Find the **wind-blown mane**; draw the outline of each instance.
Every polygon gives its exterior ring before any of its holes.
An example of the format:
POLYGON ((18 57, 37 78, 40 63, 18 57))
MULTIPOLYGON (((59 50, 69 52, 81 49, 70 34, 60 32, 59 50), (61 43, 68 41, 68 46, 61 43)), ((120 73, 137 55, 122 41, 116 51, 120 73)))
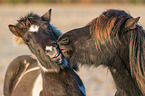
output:
POLYGON ((27 28, 32 24, 34 24, 36 19, 40 19, 41 17, 38 15, 31 12, 32 13, 30 13, 27 15, 23 17, 20 17, 20 20, 17 20, 18 22, 19 23, 15 24, 21 28, 27 28))
POLYGON ((130 46, 129 50, 130 50, 129 56, 129 60, 131 61, 129 61, 131 72, 132 77, 134 77, 137 81, 137 83, 140 88, 141 91, 142 89, 142 91, 145 95, 145 49, 144 51, 145 45, 145 31, 141 29, 143 28, 142 27, 138 25, 137 28, 137 29, 132 30, 131 35, 130 44, 130 46))
POLYGON ((106 44, 106 42, 109 42, 111 44, 115 44, 116 41, 111 41, 112 39, 110 38, 115 38, 120 42, 122 42, 128 45, 129 55, 129 63, 128 61, 130 68, 130 72, 131 76, 134 81, 134 83, 138 83, 137 84, 144 95, 145 95, 145 49, 144 51, 145 44, 144 39, 145 41, 145 32, 141 26, 137 25, 136 24, 136 28, 132 29, 126 30, 125 29, 124 26, 125 25, 124 22, 128 19, 133 17, 126 13, 126 12, 118 10, 109 10, 103 13, 97 18, 93 20, 90 24, 90 34, 93 34, 94 38, 96 41, 96 47, 99 47, 101 43, 106 44), (131 34, 129 36, 131 37, 127 37, 126 40, 122 40, 125 38, 121 38, 127 33, 131 34), (125 30, 124 32, 120 30, 125 30))
POLYGON ((111 37, 121 34, 119 32, 121 31, 118 29, 121 29, 124 22, 129 18, 134 18, 128 14, 127 13, 123 11, 113 10, 109 10, 104 12, 99 16, 99 17, 93 20, 90 24, 90 28, 91 34, 93 34, 97 40, 97 44, 99 44, 98 42, 105 43, 106 41, 110 41, 111 37))

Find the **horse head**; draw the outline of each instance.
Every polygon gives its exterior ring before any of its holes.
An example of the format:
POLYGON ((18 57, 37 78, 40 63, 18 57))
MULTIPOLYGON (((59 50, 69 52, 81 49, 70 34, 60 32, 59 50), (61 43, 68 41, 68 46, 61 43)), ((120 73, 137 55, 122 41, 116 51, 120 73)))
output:
POLYGON ((40 93, 40 95, 47 96, 59 96, 57 95, 66 96, 70 95, 77 96, 85 96, 85 89, 83 84, 81 80, 78 75, 74 72, 74 70, 70 68, 70 66, 68 62, 64 57, 61 52, 57 43, 56 44, 56 39, 59 37, 56 37, 57 33, 55 33, 56 35, 53 34, 54 32, 53 28, 55 28, 50 25, 50 22, 51 10, 50 10, 42 16, 41 17, 37 15, 32 13, 18 21, 19 22, 15 25, 9 25, 9 28, 13 34, 20 38, 22 38, 23 42, 28 46, 31 51, 37 58, 38 64, 40 68, 43 82, 43 89, 40 93))
POLYGON ((52 64, 50 67, 48 64, 51 64, 49 58, 48 60, 44 60, 48 58, 46 55, 50 49, 51 51, 51 53, 49 51, 49 56, 50 54, 52 55, 50 56, 55 57, 54 54, 59 54, 59 50, 58 50, 55 48, 53 48, 53 46, 56 47, 58 45, 56 44, 55 43, 56 39, 52 32, 52 26, 50 24, 51 12, 51 8, 49 11, 42 16, 41 17, 37 15, 32 13, 28 14, 29 15, 25 17, 20 19, 16 25, 9 25, 9 28, 12 33, 16 36, 20 38, 22 38, 23 42, 27 45, 34 55, 36 55, 38 60, 39 60, 42 65, 43 70, 52 69, 53 69, 52 67, 53 65, 56 69, 56 66, 52 64), (51 47, 48 46, 51 45, 51 47))
MULTIPOLYGON (((20 19, 16 25, 9 25, 9 28, 12 33, 16 36, 22 39, 25 44, 28 45, 29 49, 31 50, 34 55, 38 56, 40 57, 37 57, 39 61, 40 61, 42 65, 43 63, 42 67, 45 66, 47 70, 48 68, 52 69, 49 65, 48 67, 48 63, 51 62, 50 60, 46 60, 44 59, 51 58, 52 61, 54 61, 60 64, 60 66, 65 66, 62 64, 66 64, 67 66, 67 63, 65 59, 61 53, 60 55, 60 51, 61 51, 58 47, 58 43, 57 45, 56 40, 61 34, 55 31, 54 27, 50 24, 51 14, 51 8, 49 11, 42 16, 41 17, 37 15, 32 13, 28 14, 29 15, 25 17, 20 19), (42 62, 44 61, 49 61, 47 62, 42 62), (41 58, 44 57, 46 58, 41 58), (65 61, 66 63, 64 63, 65 61), (47 56, 48 55, 50 56, 47 56)), ((77 68, 75 64, 75 66, 72 68, 77 68)), ((50 65, 53 66, 55 65, 50 65)), ((55 67, 57 67, 56 65, 55 67)))
POLYGON ((63 54, 70 62, 77 61, 84 64, 94 64, 99 65, 101 64, 108 65, 108 64, 113 57, 117 54, 120 45, 121 47, 125 46, 120 42, 124 42, 126 41, 121 41, 122 38, 120 37, 126 36, 122 34, 127 34, 128 32, 129 31, 136 28, 137 23, 139 19, 139 17, 135 18, 132 17, 125 12, 121 10, 109 10, 105 12, 104 12, 98 17, 85 26, 81 28, 75 29, 67 32, 61 36, 59 38, 57 42, 59 45, 60 49, 61 49, 63 54))

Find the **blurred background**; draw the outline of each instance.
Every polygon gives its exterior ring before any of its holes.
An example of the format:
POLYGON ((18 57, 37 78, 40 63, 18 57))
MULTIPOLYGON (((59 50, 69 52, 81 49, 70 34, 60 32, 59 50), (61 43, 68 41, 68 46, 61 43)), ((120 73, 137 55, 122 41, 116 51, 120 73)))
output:
POLYGON ((58 3, 61 4, 59 3, 63 4, 61 3, 66 4, 71 3, 69 4, 76 3, 84 4, 97 3, 124 3, 131 4, 129 3, 136 4, 145 3, 145 0, 0 0, 0 3, 4 3, 15 4, 22 3, 26 4, 33 3, 45 3, 58 4, 58 3))
MULTIPOLYGON (((31 54, 31 53, 28 48, 24 45, 16 45, 12 42, 13 36, 11 32, 9 31, 8 26, 10 24, 16 24, 18 19, 23 16, 27 15, 30 11, 36 13, 41 16, 51 8, 52 8, 52 18, 51 23, 64 33, 72 29, 77 28, 84 26, 89 23, 93 19, 99 16, 102 12, 107 10, 108 9, 119 9, 124 10, 130 14, 134 17, 136 17, 140 16, 141 18, 139 22, 139 24, 145 27, 145 0, 0 0, 0 53, 0 96, 3 96, 3 85, 5 73, 9 64, 12 60, 18 56, 26 54, 31 54)), ((79 75, 82 79, 86 88, 86 90, 87 96, 114 96, 116 90, 115 85, 108 69, 102 66, 100 66, 97 68, 84 66, 80 66, 80 70, 78 73, 79 75)))

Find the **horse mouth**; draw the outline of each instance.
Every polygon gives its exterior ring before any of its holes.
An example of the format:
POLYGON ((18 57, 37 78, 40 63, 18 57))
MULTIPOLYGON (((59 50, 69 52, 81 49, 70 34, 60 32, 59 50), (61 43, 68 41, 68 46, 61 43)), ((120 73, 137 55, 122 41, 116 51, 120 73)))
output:
POLYGON ((46 56, 49 56, 51 60, 52 61, 59 65, 61 69, 70 68, 68 61, 66 59, 62 54, 60 49, 58 48, 60 47, 46 46, 45 51, 46 56))
POLYGON ((61 55, 60 51, 59 53, 58 51, 57 54, 52 58, 59 58, 61 55))
POLYGON ((62 58, 62 54, 58 53, 52 58, 51 59, 51 60, 57 63, 60 63, 60 61, 62 58))
POLYGON ((46 46, 44 51, 46 56, 50 56, 48 57, 54 62, 58 63, 59 61, 60 59, 61 61, 62 55, 60 49, 57 47, 50 46, 46 46))

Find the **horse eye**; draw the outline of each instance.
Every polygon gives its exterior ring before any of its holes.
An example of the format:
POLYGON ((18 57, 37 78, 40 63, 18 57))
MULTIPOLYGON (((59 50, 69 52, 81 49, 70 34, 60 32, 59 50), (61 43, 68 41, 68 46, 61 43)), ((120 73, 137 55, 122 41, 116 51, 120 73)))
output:
POLYGON ((25 37, 27 38, 23 38, 24 40, 24 42, 28 43, 30 40, 29 36, 25 37))
POLYGON ((25 41, 27 44, 30 40, 31 39, 26 39, 25 41))
POLYGON ((61 40, 61 44, 65 44, 64 45, 69 43, 69 39, 70 38, 66 37, 61 40))

